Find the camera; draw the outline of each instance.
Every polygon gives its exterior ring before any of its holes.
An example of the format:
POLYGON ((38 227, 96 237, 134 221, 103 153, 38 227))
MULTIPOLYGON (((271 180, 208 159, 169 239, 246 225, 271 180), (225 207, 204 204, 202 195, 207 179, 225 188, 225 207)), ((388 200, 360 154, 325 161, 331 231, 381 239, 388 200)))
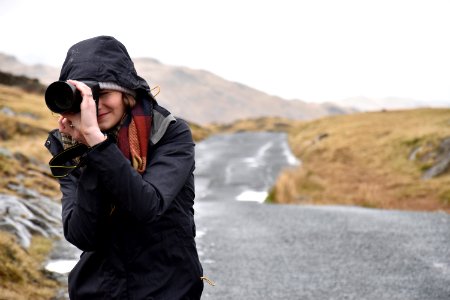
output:
MULTIPOLYGON (((47 88, 45 94, 45 98, 46 104, 51 111, 55 113, 76 113, 80 111, 80 106, 82 99, 81 92, 77 90, 75 86, 67 82, 63 81, 57 81, 50 84, 47 88)), ((91 88, 94 101, 95 101, 97 109, 98 111, 98 103, 100 88, 98 82, 92 81, 81 81, 91 88)))

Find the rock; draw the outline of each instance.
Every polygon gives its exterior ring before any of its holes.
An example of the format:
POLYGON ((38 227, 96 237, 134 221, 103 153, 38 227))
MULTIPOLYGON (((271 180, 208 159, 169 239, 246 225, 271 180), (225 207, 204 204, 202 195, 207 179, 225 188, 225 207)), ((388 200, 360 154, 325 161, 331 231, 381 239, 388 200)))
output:
POLYGON ((21 116, 36 120, 40 118, 39 117, 29 112, 19 113, 14 112, 10 107, 6 107, 6 106, 0 109, 0 113, 6 116, 12 117, 17 116, 21 116))
POLYGON ((410 152, 410 153, 408 157, 409 160, 414 161, 417 159, 417 155, 422 149, 422 147, 420 146, 416 147, 410 152))
POLYGON ((47 237, 58 238, 62 237, 62 228, 60 218, 60 206, 49 198, 38 195, 38 193, 30 191, 22 187, 20 190, 25 193, 26 200, 12 195, 4 195, 0 194, 0 229, 11 233, 15 235, 20 245, 25 249, 29 247, 32 234, 38 234, 47 237))
POLYGON ((3 230, 13 234, 17 239, 17 241, 24 249, 28 249, 31 243, 31 235, 30 233, 24 225, 20 222, 15 221, 14 219, 7 216, 4 216, 0 222, 0 230, 3 230))
POLYGON ((35 234, 40 235, 45 237, 49 237, 48 233, 42 228, 35 224, 30 220, 26 219, 18 219, 17 222, 20 223, 25 226, 25 227, 29 232, 31 235, 35 234))
POLYGON ((26 200, 20 199, 21 202, 34 214, 34 218, 30 219, 32 223, 41 228, 51 237, 58 237, 62 235, 61 228, 61 222, 60 217, 61 207, 56 203, 50 199, 45 197, 38 199, 32 199, 26 200))
POLYGON ((443 140, 438 148, 436 157, 435 162, 432 167, 428 169, 423 173, 422 178, 423 179, 430 179, 434 177, 438 176, 444 173, 450 169, 450 137, 448 137, 443 140))
POLYGON ((1 113, 7 116, 14 116, 16 115, 12 109, 8 107, 4 107, 0 110, 0 114, 1 113))
POLYGON ((14 191, 21 196, 26 199, 38 199, 42 196, 36 191, 31 189, 29 189, 20 184, 12 183, 8 183, 7 186, 10 190, 14 191))
MULTIPOLYGON (((8 149, 4 148, 0 148, 0 156, 2 156, 8 158, 13 158, 13 155, 8 149)), ((1 137, 0 139, 1 141, 1 137)))
POLYGON ((0 193, 0 216, 5 216, 15 218, 24 218, 29 219, 33 217, 33 215, 25 205, 21 203, 21 202, 18 197, 10 195, 1 195, 0 193))

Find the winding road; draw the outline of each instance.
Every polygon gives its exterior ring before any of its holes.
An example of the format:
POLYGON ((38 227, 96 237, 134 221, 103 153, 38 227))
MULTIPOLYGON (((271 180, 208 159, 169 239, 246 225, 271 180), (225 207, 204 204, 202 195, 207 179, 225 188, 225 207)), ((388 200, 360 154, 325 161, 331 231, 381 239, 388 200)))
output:
POLYGON ((285 135, 277 133, 237 133, 239 134, 214 136, 198 144, 196 151, 197 160, 196 181, 197 195, 196 204, 197 244, 205 275, 215 282, 215 286, 205 285, 203 299, 377 299, 450 299, 450 215, 441 212, 431 213, 390 211, 338 206, 306 206, 261 204, 267 192, 282 168, 299 163, 290 154, 285 135))

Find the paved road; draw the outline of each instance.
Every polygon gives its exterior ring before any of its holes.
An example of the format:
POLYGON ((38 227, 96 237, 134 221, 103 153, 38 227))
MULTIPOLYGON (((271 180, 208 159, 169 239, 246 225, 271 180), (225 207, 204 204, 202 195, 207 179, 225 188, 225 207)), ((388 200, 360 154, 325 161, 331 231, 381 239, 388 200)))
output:
POLYGON ((214 137, 199 144, 197 148, 197 168, 196 175, 198 194, 196 206, 196 218, 198 233, 197 242, 205 274, 216 282, 216 286, 205 286, 203 299, 419 299, 450 299, 450 215, 443 213, 419 213, 375 210, 350 207, 274 205, 262 204, 255 201, 239 201, 235 199, 260 200, 263 191, 271 185, 280 169, 294 162, 287 151, 284 135, 270 133, 242 134, 214 137))

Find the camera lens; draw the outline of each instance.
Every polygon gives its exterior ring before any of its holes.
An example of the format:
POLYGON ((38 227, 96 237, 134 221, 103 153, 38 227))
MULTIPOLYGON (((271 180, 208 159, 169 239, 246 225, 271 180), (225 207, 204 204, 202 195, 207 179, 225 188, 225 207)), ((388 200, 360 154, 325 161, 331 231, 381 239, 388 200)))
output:
POLYGON ((45 100, 47 105, 50 110, 56 113, 73 112, 78 112, 80 108, 81 96, 76 87, 66 82, 62 81, 58 81, 49 85, 45 93, 45 100))

